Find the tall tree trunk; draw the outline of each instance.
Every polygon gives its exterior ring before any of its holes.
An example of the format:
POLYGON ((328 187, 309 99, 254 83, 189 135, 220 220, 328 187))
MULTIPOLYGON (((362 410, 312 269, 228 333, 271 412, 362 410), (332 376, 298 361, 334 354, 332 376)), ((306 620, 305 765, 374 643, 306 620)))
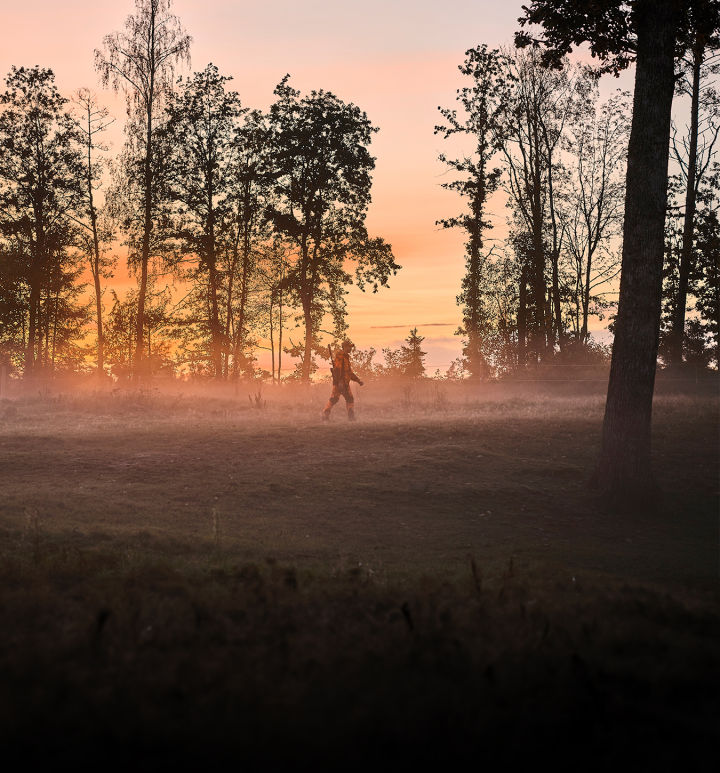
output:
POLYGON ((226 380, 230 377, 230 359, 232 354, 233 360, 233 374, 236 374, 235 356, 235 336, 233 312, 233 298, 235 277, 239 256, 240 232, 240 222, 238 217, 237 228, 233 242, 233 251, 229 269, 226 308, 225 337, 227 350, 226 354, 225 373, 226 380))
POLYGON ((527 270, 524 266, 521 273, 519 285, 519 300, 517 321, 518 339, 518 352, 517 359, 518 367, 524 367, 527 362, 527 270))
POLYGON ((551 270, 551 293, 552 301, 548 324, 551 345, 558 344, 562 350, 563 342, 563 330, 561 301, 559 283, 559 259, 561 238, 559 238, 554 194, 553 179, 554 162, 553 157, 553 150, 548 135, 547 128, 543 123, 543 138, 547 150, 548 202, 552 231, 551 270))
POLYGON ((305 243, 303 247, 304 258, 303 262, 309 269, 305 269, 304 274, 305 279, 302 294, 302 304, 305 329, 305 337, 302 370, 302 382, 310 383, 312 356, 312 342, 313 338, 312 307, 316 285, 317 257, 318 245, 321 241, 319 235, 315 235, 312 258, 306 250, 305 243))
POLYGON ((222 345, 219 315, 218 288, 218 274, 215 263, 215 257, 213 256, 209 272, 209 277, 211 308, 211 317, 210 321, 212 356, 214 374, 214 378, 219 381, 222 377, 222 345))
POLYGON ((532 302, 532 325, 529 331, 529 352, 533 361, 537 362, 544 358, 547 340, 546 317, 545 313, 546 307, 546 286, 544 278, 544 252, 541 246, 533 245, 533 260, 531 276, 532 302))
POLYGON ((150 238, 152 227, 152 195, 153 181, 152 154, 153 110, 155 98, 155 77, 156 73, 155 52, 155 29, 157 6, 152 2, 150 9, 150 41, 148 53, 149 63, 148 67, 149 75, 148 95, 146 105, 146 141, 144 165, 144 214, 143 237, 141 260, 141 275, 138 300, 134 378, 135 382, 140 378, 143 360, 143 351, 144 317, 148 278, 148 267, 150 251, 150 238))
POLYGON ((55 370, 56 356, 56 344, 58 320, 59 290, 56 290, 54 301, 53 329, 52 332, 51 359, 50 357, 51 371, 54 375, 55 370))
POLYGON ((219 284, 217 268, 217 254, 215 240, 214 188, 212 176, 212 170, 209 171, 210 178, 207 191, 207 204, 208 210, 206 240, 207 258, 209 277, 210 303, 211 309, 210 322, 212 357, 214 373, 214 378, 219 381, 222 377, 222 340, 219 310, 219 284))
POLYGON ((592 253, 589 249, 586 266, 584 286, 582 292, 582 325, 580 339, 582 344, 588 343, 588 332, 591 276, 592 257, 592 253))
POLYGON ((150 249, 150 238, 152 226, 152 158, 151 154, 152 128, 152 106, 149 106, 147 115, 146 147, 144 169, 144 213, 143 236, 141 258, 141 272, 139 288, 136 327, 136 341, 134 369, 134 380, 138 382, 143 367, 144 347, 144 322, 148 277, 148 269, 150 249))
POLYGON ((278 364, 277 368, 278 378, 278 384, 281 383, 282 359, 283 318, 283 287, 282 283, 284 280, 284 263, 281 258, 280 284, 278 301, 279 311, 279 316, 278 321, 279 325, 278 336, 278 364))
POLYGON ((312 323, 311 302, 309 293, 303 293, 302 305, 305 330, 305 337, 303 358, 302 367, 302 381, 306 383, 310 382, 312 354, 312 323))
POLYGON ((532 300, 534 312, 533 324, 530 333, 530 343, 535 361, 543 358, 545 354, 547 338, 545 307, 546 292, 545 273, 545 258, 542 234, 542 212, 538 206, 534 216, 532 239, 532 261, 531 274, 532 300))
MULTIPOLYGON (((102 376, 104 372, 104 346, 100 274, 101 260, 97 221, 97 214, 94 204, 92 181, 92 159, 91 155, 92 143, 91 124, 90 117, 88 117, 88 146, 87 153, 88 173, 87 178, 89 210, 93 243, 93 254, 91 260, 91 272, 93 277, 96 307, 97 355, 97 376, 102 376)), ((90 107, 88 107, 88 116, 90 116, 90 107)))
POLYGON ((479 294, 479 280, 480 264, 479 245, 480 237, 476 234, 472 234, 469 247, 470 254, 468 268, 466 296, 466 332, 468 340, 467 344, 470 378, 477 381, 486 375, 482 355, 480 339, 480 329, 478 308, 479 294))
POLYGON ((250 226, 246 223, 244 227, 242 258, 242 265, 240 301, 238 317, 236 325, 236 329, 233 372, 236 378, 239 374, 239 358, 244 349, 245 343, 245 330, 247 310, 248 288, 250 252, 250 235, 249 230, 250 226))
POLYGON ((551 256, 552 266, 552 280, 551 295, 552 299, 551 308, 551 316, 553 328, 553 333, 552 340, 553 344, 557 343, 562 351, 563 345, 563 333, 562 312, 559 283, 559 250, 554 249, 551 256))
POLYGON ((535 315, 535 322, 532 332, 531 341, 536 362, 544 357, 548 341, 551 337, 552 323, 547 319, 545 311, 545 302, 547 285, 545 279, 545 254, 543 234, 544 228, 544 216, 542 202, 542 156, 540 152, 540 134, 537 122, 538 117, 534 116, 532 124, 532 130, 534 153, 532 172, 533 189, 531 198, 532 224, 532 292, 535 315))
POLYGON ((51 336, 50 332, 51 320, 51 315, 52 301, 50 288, 48 287, 45 294, 44 313, 42 322, 43 336, 41 337, 41 344, 40 359, 45 377, 50 370, 51 360, 51 350, 50 346, 51 336), (42 341, 45 342, 43 347, 42 341))
POLYGON ((97 349, 97 375, 101 377, 104 373, 104 337, 102 313, 102 304, 101 297, 102 291, 100 283, 99 268, 99 261, 96 261, 97 268, 93 273, 96 307, 96 311, 97 349))
POLYGON ((271 356, 271 379, 273 384, 276 384, 275 363, 275 355, 274 332, 273 315, 274 311, 272 297, 272 289, 269 298, 269 336, 271 356))
POLYGON ((37 286, 37 281, 36 272, 33 272, 32 283, 29 298, 29 314, 27 343, 25 353, 25 363, 24 376, 35 376, 35 352, 37 325, 39 304, 39 289, 37 286))
POLYGON ((28 338, 25 353, 25 361, 24 376, 35 376, 39 359, 36 352, 36 346, 41 345, 41 312, 40 308, 41 296, 41 269, 44 261, 45 245, 44 212, 41 202, 35 199, 33 205, 35 224, 35 244, 31 255, 32 263, 30 279, 28 338))
POLYGON ((673 0, 637 0, 638 41, 632 127, 628 150, 627 180, 620 291, 609 383, 596 481, 602 491, 617 503, 624 503, 655 491, 651 467, 651 416, 659 337, 670 124, 674 84, 674 49, 678 18, 677 3, 673 0))
POLYGON ((716 283, 715 288, 714 319, 715 327, 717 332, 716 337, 716 350, 715 352, 716 366, 720 371, 720 286, 716 283))
POLYGON ((487 195, 486 180, 486 166, 487 144, 486 138, 483 134, 476 151, 479 160, 475 174, 475 188, 471 203, 471 217, 469 223, 469 238, 468 251, 469 255, 465 297, 465 328, 467 336, 467 345, 470 379, 479 380, 487 377, 488 369, 483 348, 480 307, 480 276, 482 264, 481 253, 483 246, 483 217, 487 195))
POLYGON ((669 358, 671 363, 676 366, 682 365, 685 321, 689 278, 692 267, 697 180, 697 152, 699 125, 699 100, 701 69, 704 51, 703 41, 698 36, 693 47, 693 70, 690 136, 687 173, 687 184, 685 200, 685 210, 679 270, 679 281, 675 307, 673 311, 669 347, 669 358))

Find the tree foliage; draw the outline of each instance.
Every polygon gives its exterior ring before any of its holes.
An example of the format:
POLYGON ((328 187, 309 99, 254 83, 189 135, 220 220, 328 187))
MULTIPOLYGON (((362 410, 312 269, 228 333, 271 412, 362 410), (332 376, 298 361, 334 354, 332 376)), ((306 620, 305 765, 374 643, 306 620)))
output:
POLYGON ((3 316, 9 323, 1 335, 17 358, 22 349, 21 363, 26 375, 53 370, 60 350, 69 340, 84 312, 79 303, 77 255, 73 249, 77 243, 77 218, 82 205, 82 162, 77 128, 66 109, 67 100, 57 91, 53 71, 43 68, 13 68, 6 79, 6 90, 0 96, 0 230, 4 242, 0 267, 3 316))
POLYGON ((588 43, 592 53, 600 59, 603 70, 616 72, 635 61, 635 79, 624 216, 622 270, 618 308, 600 457, 595 481, 615 502, 651 498, 655 489, 650 462, 650 430, 660 322, 671 110, 675 83, 675 61, 699 34, 714 39, 720 30, 720 5, 712 0, 637 0, 630 2, 603 0, 587 4, 576 0, 536 0, 524 9, 521 26, 538 25, 543 29, 539 38, 533 38, 525 28, 516 35, 518 46, 541 45, 544 62, 557 67, 576 44, 588 43))
POLYGON ((345 103, 329 91, 313 91, 305 97, 290 86, 287 75, 275 89, 276 100, 269 111, 275 162, 275 199, 268 208, 268 216, 275 230, 284 237, 291 256, 284 282, 301 311, 304 334, 302 353, 302 379, 308 381, 312 368, 312 351, 319 346, 318 337, 323 318, 330 314, 333 335, 340 338, 345 328, 345 288, 354 279, 348 270, 349 264, 355 263, 354 281, 363 290, 368 283, 376 292, 398 270, 390 246, 381 239, 369 237, 364 223, 370 201, 371 175, 375 162, 368 150, 372 135, 377 130, 357 106, 345 103))
POLYGON ((483 45, 466 51, 464 63, 458 67, 460 72, 470 80, 470 84, 458 90, 457 98, 463 114, 458 116, 457 109, 439 108, 445 123, 435 127, 435 132, 447 139, 456 135, 471 137, 473 152, 455 160, 441 153, 440 160, 456 173, 457 177, 442 187, 455 191, 468 201, 468 211, 461 215, 437 221, 445 228, 461 228, 467 233, 466 252, 466 271, 457 301, 463 307, 463 324, 458 332, 465 337, 463 353, 467 361, 467 368, 471 378, 487 378, 490 374, 486 344, 491 328, 492 312, 489 308, 484 287, 485 264, 490 256, 483 253, 484 234, 491 226, 486 213, 489 198, 498 188, 502 171, 499 167, 491 168, 492 161, 501 150, 504 133, 502 114, 507 108, 513 81, 508 69, 506 58, 500 51, 483 45))
POLYGON ((456 160, 440 156, 459 176, 442 187, 458 192, 467 202, 467 208, 461 215, 438 222, 447 227, 461 227, 468 233, 466 270, 458 303, 463 306, 464 369, 471 378, 511 372, 529 362, 551 359, 578 341, 590 345, 589 322, 592 315, 601 316, 620 265, 617 244, 624 190, 624 161, 628 132, 626 96, 619 94, 600 105, 596 77, 586 68, 574 66, 558 71, 545 68, 538 52, 490 51, 483 45, 466 53, 466 60, 460 69, 471 83, 458 91, 459 110, 440 109, 446 122, 435 130, 450 139, 464 139, 470 152, 456 160), (485 249, 484 241, 491 225, 484 213, 488 195, 507 201, 509 234, 505 241, 495 240, 485 249))
POLYGON ((126 147, 122 158, 124 173, 120 195, 115 198, 124 204, 124 225, 130 250, 129 261, 139 272, 139 283, 135 359, 135 378, 140 377, 144 348, 144 308, 148 285, 148 273, 151 254, 157 254, 157 244, 152 235, 161 193, 162 179, 161 168, 162 156, 158 152, 156 137, 156 124, 165 103, 172 92, 176 65, 189 61, 190 37, 185 33, 178 18, 170 12, 172 0, 135 0, 136 13, 127 17, 124 30, 105 36, 102 50, 95 50, 95 64, 104 85, 123 90, 127 101, 126 147))

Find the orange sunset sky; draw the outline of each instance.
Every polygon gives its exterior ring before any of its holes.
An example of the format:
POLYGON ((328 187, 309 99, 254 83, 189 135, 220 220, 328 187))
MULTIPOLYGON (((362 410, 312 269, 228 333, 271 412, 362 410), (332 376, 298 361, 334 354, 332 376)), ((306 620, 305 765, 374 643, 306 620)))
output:
MULTIPOLYGON (((453 334, 461 318, 455 300, 464 269, 463 234, 437 228, 435 220, 457 213, 462 205, 456 195, 439 187, 449 178, 436 156, 446 148, 432 130, 439 117, 437 105, 451 106, 462 79, 457 69, 467 49, 483 42, 493 46, 510 44, 521 12, 521 1, 472 0, 334 0, 267 0, 263 3, 240 0, 174 0, 174 10, 193 39, 191 70, 201 70, 211 61, 227 76, 247 107, 268 108, 274 87, 286 72, 291 74, 291 84, 302 91, 324 88, 361 107, 380 131, 375 135, 371 151, 377 159, 368 225, 371 235, 381 236, 391 243, 402 271, 376 296, 352 290, 348 298, 349 335, 360 348, 398 346, 414 325, 425 338, 427 372, 444 371, 460 352, 461 340, 453 334)), ((101 89, 93 65, 93 49, 101 46, 103 36, 121 28, 134 7, 133 0, 25 0, 21 3, 0 0, 0 73, 4 76, 12 65, 40 65, 54 69, 60 90, 68 97, 79 87, 92 87, 118 120, 110 133, 113 154, 121 148, 124 100, 101 89)), ((500 201, 492 215, 496 237, 504 231, 505 211, 500 201)), ((606 91, 633 85, 629 72, 619 81, 607 77, 606 91)), ((119 289, 126 280, 122 270, 108 284, 119 289)))

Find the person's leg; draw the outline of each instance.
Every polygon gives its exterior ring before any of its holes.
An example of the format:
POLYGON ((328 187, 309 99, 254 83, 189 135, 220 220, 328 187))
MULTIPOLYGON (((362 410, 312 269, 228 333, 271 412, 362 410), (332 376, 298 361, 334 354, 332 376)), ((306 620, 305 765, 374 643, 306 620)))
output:
POLYGON ((343 394, 345 398, 348 417, 350 421, 355 421, 354 404, 354 398, 349 385, 348 385, 343 394))
POLYGON ((339 401, 340 391, 337 386, 334 385, 332 390, 331 395, 327 403, 324 408, 322 415, 324 420, 328 420, 333 406, 339 401))

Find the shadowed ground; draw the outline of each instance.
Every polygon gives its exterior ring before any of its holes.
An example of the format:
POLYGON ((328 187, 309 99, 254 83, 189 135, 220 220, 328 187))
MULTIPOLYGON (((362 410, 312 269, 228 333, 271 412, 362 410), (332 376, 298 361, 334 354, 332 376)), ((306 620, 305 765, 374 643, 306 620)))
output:
POLYGON ((618 757, 703 767, 716 724, 719 667, 717 409, 714 399, 660 398, 655 408, 655 466, 664 496, 657 511, 614 513, 595 501, 585 486, 597 453, 602 403, 595 397, 448 401, 436 392, 427 402, 361 401, 358 423, 348 424, 338 405, 329 426, 317 421, 323 391, 290 399, 270 398, 264 411, 232 399, 132 396, 18 400, 4 414, 0 452, 0 528, 4 529, 2 623, 10 635, 1 653, 6 686, 1 704, 6 742, 20 754, 45 756, 32 740, 39 732, 54 754, 77 756, 75 744, 124 750, 123 764, 140 758, 168 765, 180 757, 327 761, 352 748, 344 768, 380 760, 524 759, 535 745, 563 758, 593 750, 583 767, 606 769, 618 757))

